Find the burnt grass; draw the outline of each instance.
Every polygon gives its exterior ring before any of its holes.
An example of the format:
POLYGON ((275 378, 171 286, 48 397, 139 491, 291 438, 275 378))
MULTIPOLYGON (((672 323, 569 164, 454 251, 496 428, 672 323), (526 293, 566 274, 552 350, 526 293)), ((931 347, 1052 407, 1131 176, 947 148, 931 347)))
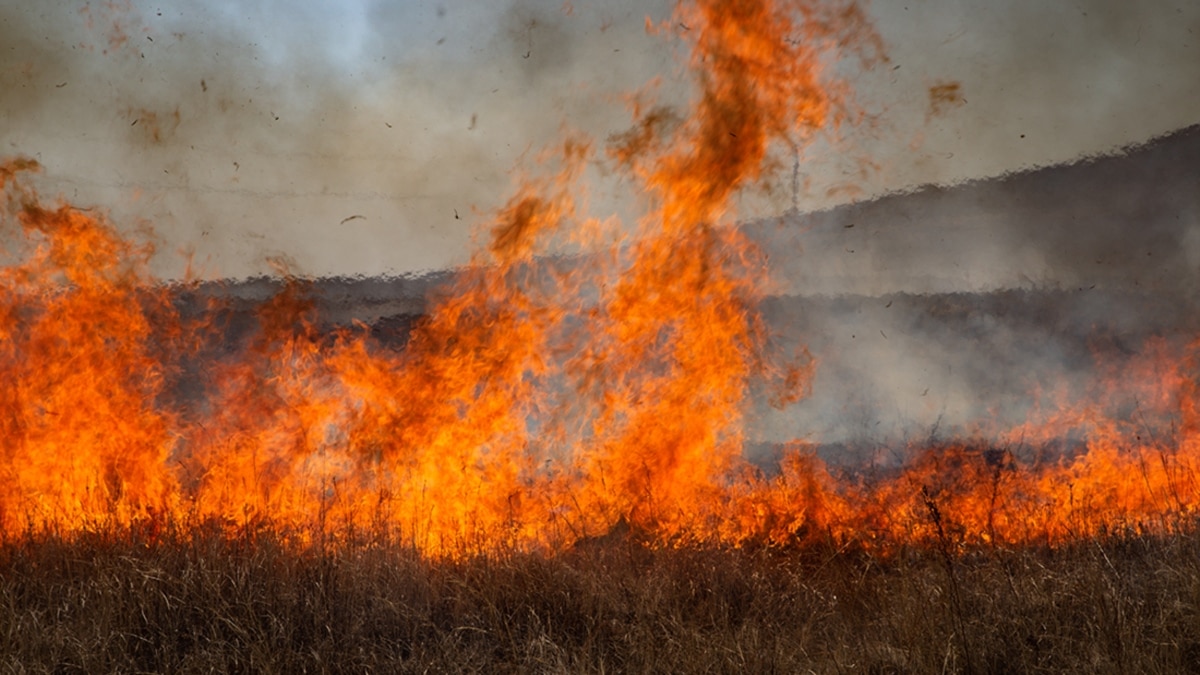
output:
POLYGON ((0 546, 0 672, 518 672, 823 673, 1200 672, 1200 533, 1152 535, 1123 532, 1051 549, 901 550, 884 556, 821 544, 792 549, 648 548, 631 537, 609 538, 557 554, 496 553, 453 561, 433 561, 398 542, 370 540, 334 545, 297 545, 265 529, 233 536, 202 527, 158 533, 111 529, 65 538, 44 535, 11 538, 0 546))

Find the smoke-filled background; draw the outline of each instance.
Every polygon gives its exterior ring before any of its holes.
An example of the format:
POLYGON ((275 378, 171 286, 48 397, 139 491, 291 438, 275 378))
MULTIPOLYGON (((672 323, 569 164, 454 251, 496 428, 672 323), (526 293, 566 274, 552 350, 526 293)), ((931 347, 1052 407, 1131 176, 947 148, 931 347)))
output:
MULTIPOLYGON (((963 433, 1020 420, 1031 406, 1029 392, 1089 376, 1101 334, 1115 353, 1137 353, 1146 335, 1186 333, 1200 255, 1200 146, 1193 131, 1130 155, 1006 178, 1002 175, 1112 153, 1200 122, 1200 6, 1193 2, 920 0, 869 5, 890 60, 853 81, 862 119, 813 144, 801 159, 796 184, 742 207, 749 229, 769 246, 776 286, 768 311, 784 349, 807 343, 819 361, 813 396, 787 412, 761 412, 754 435, 766 443, 807 436, 823 442, 963 433)), ((152 228, 159 246, 153 269, 167 279, 183 275, 190 259, 204 278, 245 278, 285 268, 305 276, 388 275, 445 269, 467 261, 472 235, 543 146, 569 125, 602 139, 628 125, 624 96, 657 77, 662 98, 682 102, 672 44, 645 26, 669 18, 672 2, 415 2, 10 2, 0 6, 0 115, 4 153, 32 155, 47 168, 38 186, 79 206, 105 207, 126 230, 152 228)), ((588 186, 594 210, 626 212, 633 199, 597 165, 588 186)))
MULTIPOLYGON (((766 304, 767 314, 783 346, 807 345, 819 361, 811 397, 784 413, 763 407, 760 432, 769 440, 805 437, 822 442, 893 446, 910 441, 970 437, 996 443, 1011 429, 1058 408, 1090 405, 1115 419, 1151 414, 1144 388, 1179 364, 1182 348, 1200 332, 1200 124, 1114 154, 943 187, 927 187, 810 213, 757 221, 744 227, 772 253, 772 272, 786 283, 766 304), (1166 347, 1167 360, 1147 369, 1154 347, 1166 347)), ((1147 422, 1144 433, 1170 435, 1147 422)))
MULTIPOLYGON (((156 269, 169 277, 184 270, 177 249, 188 248, 209 276, 241 277, 270 272, 269 257, 284 258, 305 275, 402 273, 464 262, 472 225, 505 197, 517 158, 548 143, 565 123, 603 137, 628 123, 620 96, 662 76, 666 89, 679 71, 668 39, 646 35, 645 21, 669 18, 671 2, 524 0, 516 2, 419 1, 279 2, 50 2, 5 2, 0 9, 0 107, 4 152, 32 154, 48 168, 44 188, 80 204, 105 205, 129 225, 135 217, 150 222, 163 241, 156 269)), ((845 131, 837 151, 808 153, 802 170, 801 211, 927 183, 951 183, 1101 152, 1194 123, 1200 109, 1200 8, 1193 2, 1093 0, 1071 3, 923 0, 869 5, 891 60, 855 83, 862 105, 877 123, 845 131)), ((791 205, 789 194, 779 196, 779 211, 791 205)))

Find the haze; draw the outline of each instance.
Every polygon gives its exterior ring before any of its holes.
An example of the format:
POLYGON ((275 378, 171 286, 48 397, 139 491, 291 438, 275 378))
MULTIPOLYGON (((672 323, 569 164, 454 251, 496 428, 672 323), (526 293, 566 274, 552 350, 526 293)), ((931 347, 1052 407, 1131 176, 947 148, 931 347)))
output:
MULTIPOLYGON (((472 232, 507 195, 518 162, 554 138, 565 123, 603 139, 628 121, 619 96, 661 75, 668 101, 678 69, 669 41, 645 33, 645 18, 667 18, 672 3, 619 1, 564 5, 561 0, 404 2, 116 3, 8 2, 0 6, 0 111, 4 155, 32 155, 46 167, 39 188, 82 206, 101 206, 126 230, 153 228, 160 244, 153 268, 166 278, 182 275, 189 251, 202 276, 238 278, 273 272, 281 263, 294 273, 312 276, 402 274, 462 264, 470 253, 472 232)), ((838 143, 817 143, 804 160, 800 192, 745 207, 744 217, 768 216, 796 206, 803 212, 929 183, 949 184, 1101 153, 1200 122, 1200 5, 1191 2, 1094 0, 1071 3, 916 0, 870 5, 891 60, 854 83, 873 124, 843 131, 838 143)), ((626 208, 620 185, 592 184, 597 210, 626 208)))

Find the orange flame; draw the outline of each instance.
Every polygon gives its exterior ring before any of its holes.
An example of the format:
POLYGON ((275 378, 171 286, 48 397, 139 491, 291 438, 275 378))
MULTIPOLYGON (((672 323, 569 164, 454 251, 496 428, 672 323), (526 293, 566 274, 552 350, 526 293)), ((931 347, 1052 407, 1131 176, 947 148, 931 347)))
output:
POLYGON ((109 226, 80 211, 65 206, 52 210, 42 207, 28 191, 10 187, 14 173, 38 168, 32 161, 7 162, 0 176, 24 236, 16 251, 7 252, 21 261, 0 270, 0 378, 6 385, 0 394, 4 494, 0 501, 0 518, 9 532, 50 521, 75 528, 110 516, 122 520, 168 510, 178 490, 167 461, 173 442, 173 415, 155 404, 163 389, 165 365, 155 352, 156 334, 174 323, 168 304, 146 292, 141 270, 151 250, 128 243, 109 226))
POLYGON ((8 535, 54 527, 70 533, 101 526, 215 521, 231 528, 275 525, 304 538, 372 533, 407 542, 433 556, 508 548, 553 550, 627 527, 656 543, 793 544, 818 538, 880 550, 914 542, 961 546, 1062 541, 1115 528, 1169 529, 1193 512, 1200 497, 1194 463, 1200 419, 1196 406, 1196 345, 1182 359, 1156 344, 1136 376, 1113 374, 1113 382, 1138 382, 1139 422, 1121 422, 1121 404, 1097 394, 1088 408, 1062 406, 1010 433, 1001 447, 915 448, 909 465, 870 479, 835 474, 800 444, 783 456, 778 476, 766 477, 742 458, 743 416, 753 387, 776 381, 780 406, 796 399, 807 388, 812 362, 780 363, 767 352, 768 332, 758 308, 766 280, 764 256, 733 227, 737 194, 773 183, 780 153, 797 151, 820 128, 840 123, 848 110, 846 85, 828 73, 835 57, 855 53, 867 67, 882 58, 879 40, 856 4, 790 0, 699 0, 678 5, 672 21, 652 29, 682 34, 697 88, 687 113, 636 104, 632 130, 613 137, 605 153, 651 204, 630 241, 611 244, 619 229, 582 218, 573 196, 584 167, 596 156, 591 141, 570 135, 552 152, 554 172, 522 183, 491 226, 489 244, 441 291, 400 352, 385 349, 357 328, 326 334, 299 280, 258 308, 256 333, 232 352, 205 347, 222 329, 219 305, 199 319, 181 315, 174 294, 146 272, 150 248, 125 241, 103 217, 64 205, 47 209, 18 177, 39 167, 25 159, 0 164, 13 243, 0 284, 0 530, 8 535), (1023 457, 1021 449, 1042 447, 1066 433, 1085 439, 1083 449, 1057 458, 1023 457), (582 230, 581 254, 571 259, 548 256, 555 242, 582 230), (1142 430, 1165 419, 1179 421, 1171 438, 1142 438, 1142 430))

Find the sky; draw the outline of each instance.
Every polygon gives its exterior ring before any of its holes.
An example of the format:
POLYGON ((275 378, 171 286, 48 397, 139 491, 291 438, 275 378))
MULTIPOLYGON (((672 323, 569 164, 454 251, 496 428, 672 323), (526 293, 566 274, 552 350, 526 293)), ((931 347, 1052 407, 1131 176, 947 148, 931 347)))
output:
MULTIPOLYGON (((183 275, 189 259, 202 277, 242 278, 284 269, 308 276, 403 274, 463 264, 479 231, 541 149, 569 126, 601 140, 629 124, 622 96, 658 77, 664 99, 682 101, 676 45, 663 35, 647 35, 645 21, 669 17, 671 1, 603 1, 357 0, 314 2, 81 2, 0 0, 0 156, 33 156, 44 166, 38 189, 82 207, 103 207, 122 230, 155 234, 154 272, 168 279, 183 275)), ((885 44, 889 62, 854 77, 851 86, 872 124, 841 130, 836 143, 817 143, 804 156, 800 192, 745 207, 744 218, 775 215, 794 204, 805 212, 926 184, 951 184, 1103 153, 1200 122, 1200 3, 1184 1, 879 0, 866 5, 885 44), (934 100, 931 89, 952 94, 934 100)), ((599 181, 591 187, 596 208, 620 211, 628 200, 620 185, 599 181)))

